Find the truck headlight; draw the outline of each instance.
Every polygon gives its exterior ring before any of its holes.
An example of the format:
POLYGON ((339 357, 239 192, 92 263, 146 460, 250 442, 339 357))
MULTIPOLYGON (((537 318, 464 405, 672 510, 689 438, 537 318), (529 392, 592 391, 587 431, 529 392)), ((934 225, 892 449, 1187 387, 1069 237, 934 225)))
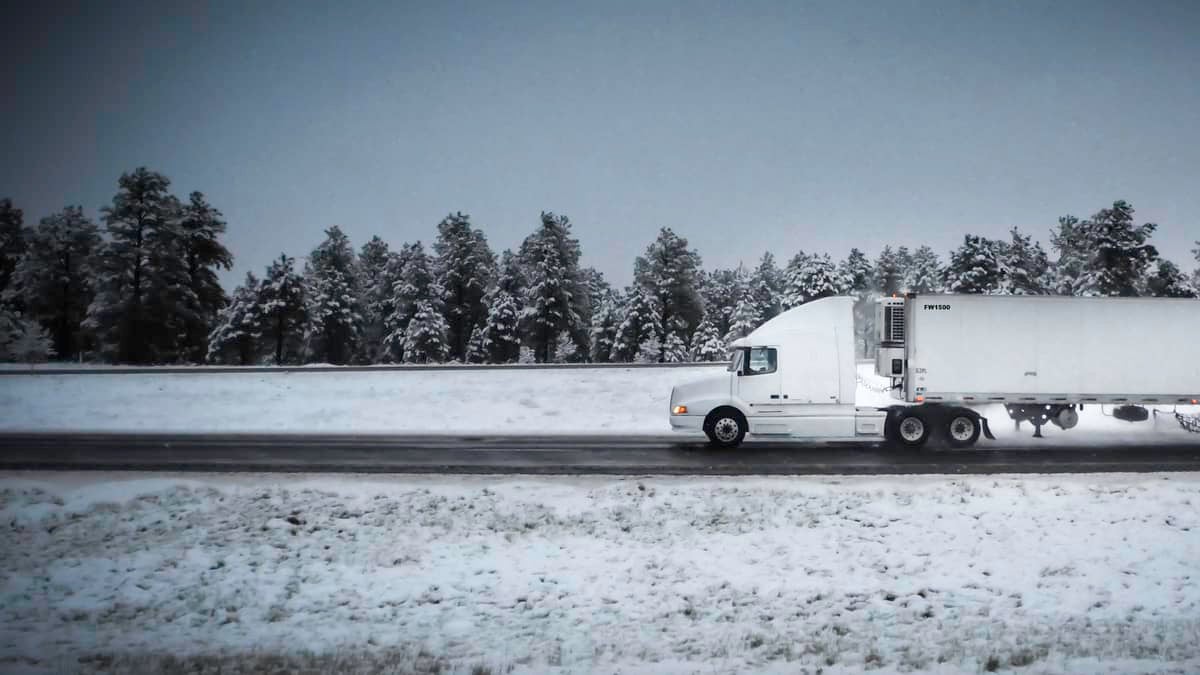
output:
POLYGON ((686 406, 681 405, 677 405, 672 408, 672 413, 676 415, 681 415, 686 414, 688 410, 686 406))

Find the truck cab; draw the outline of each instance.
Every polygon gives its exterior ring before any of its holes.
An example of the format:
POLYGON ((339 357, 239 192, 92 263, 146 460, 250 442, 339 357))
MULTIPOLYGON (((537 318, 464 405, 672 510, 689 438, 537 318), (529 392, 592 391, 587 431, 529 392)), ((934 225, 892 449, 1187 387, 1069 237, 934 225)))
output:
POLYGON ((853 298, 832 296, 788 310, 731 344, 730 365, 726 373, 675 387, 672 392, 670 421, 673 429, 680 431, 703 431, 715 446, 736 447, 749 435, 756 438, 782 438, 816 440, 882 439, 887 412, 873 407, 856 407, 857 380, 854 345, 853 298))

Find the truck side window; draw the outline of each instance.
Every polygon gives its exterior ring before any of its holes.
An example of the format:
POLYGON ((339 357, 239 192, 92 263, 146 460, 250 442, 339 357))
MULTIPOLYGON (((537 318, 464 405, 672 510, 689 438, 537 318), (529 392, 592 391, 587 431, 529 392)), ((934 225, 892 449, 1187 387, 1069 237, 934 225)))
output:
POLYGON ((758 347, 749 350, 749 359, 747 367, 745 371, 747 375, 756 375, 774 373, 777 369, 777 350, 774 348, 758 347))

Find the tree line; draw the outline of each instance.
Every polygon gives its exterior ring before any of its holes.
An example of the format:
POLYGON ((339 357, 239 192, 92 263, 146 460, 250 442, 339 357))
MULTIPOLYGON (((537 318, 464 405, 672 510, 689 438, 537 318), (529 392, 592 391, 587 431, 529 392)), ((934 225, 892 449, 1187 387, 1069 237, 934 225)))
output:
MULTIPOLYGON (((1200 268, 1189 275, 1160 255, 1151 241, 1156 225, 1135 223, 1133 206, 1121 200, 1087 218, 1061 217, 1049 238, 1054 257, 1030 235, 1013 228, 1003 241, 969 234, 944 262, 931 247, 885 246, 873 260, 855 247, 840 261, 823 252, 795 252, 782 266, 769 251, 752 268, 704 270, 699 253, 669 228, 663 228, 633 264, 633 283, 618 290, 596 270, 580 265, 581 248, 565 215, 546 212, 517 249, 495 253, 468 215, 454 212, 438 223, 432 245, 405 242, 396 250, 377 235, 355 250, 345 233, 335 225, 302 263, 284 253, 227 295, 216 277, 234 258, 221 241, 227 227, 222 214, 197 191, 184 201, 171 194, 167 177, 140 167, 121 176, 112 202, 101 209, 103 229, 71 205, 29 227, 10 199, 0 200, 0 357, 7 360, 76 359, 135 364, 210 363, 240 364, 373 363, 652 362, 712 361, 725 358, 728 343, 786 309, 835 294, 857 296, 858 351, 865 356, 873 350, 873 299, 903 292, 992 294, 1195 297, 1200 294, 1200 268)), ((1199 241, 1192 254, 1200 264, 1199 241)))

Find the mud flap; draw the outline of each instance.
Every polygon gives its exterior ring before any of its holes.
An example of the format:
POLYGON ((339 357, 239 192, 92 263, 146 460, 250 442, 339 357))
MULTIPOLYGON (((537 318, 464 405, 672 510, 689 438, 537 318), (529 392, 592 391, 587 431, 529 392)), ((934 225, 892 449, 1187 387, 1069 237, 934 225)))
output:
POLYGON ((981 423, 984 436, 990 440, 997 440, 990 430, 989 424, 987 418, 980 416, 979 415, 979 419, 981 423))

